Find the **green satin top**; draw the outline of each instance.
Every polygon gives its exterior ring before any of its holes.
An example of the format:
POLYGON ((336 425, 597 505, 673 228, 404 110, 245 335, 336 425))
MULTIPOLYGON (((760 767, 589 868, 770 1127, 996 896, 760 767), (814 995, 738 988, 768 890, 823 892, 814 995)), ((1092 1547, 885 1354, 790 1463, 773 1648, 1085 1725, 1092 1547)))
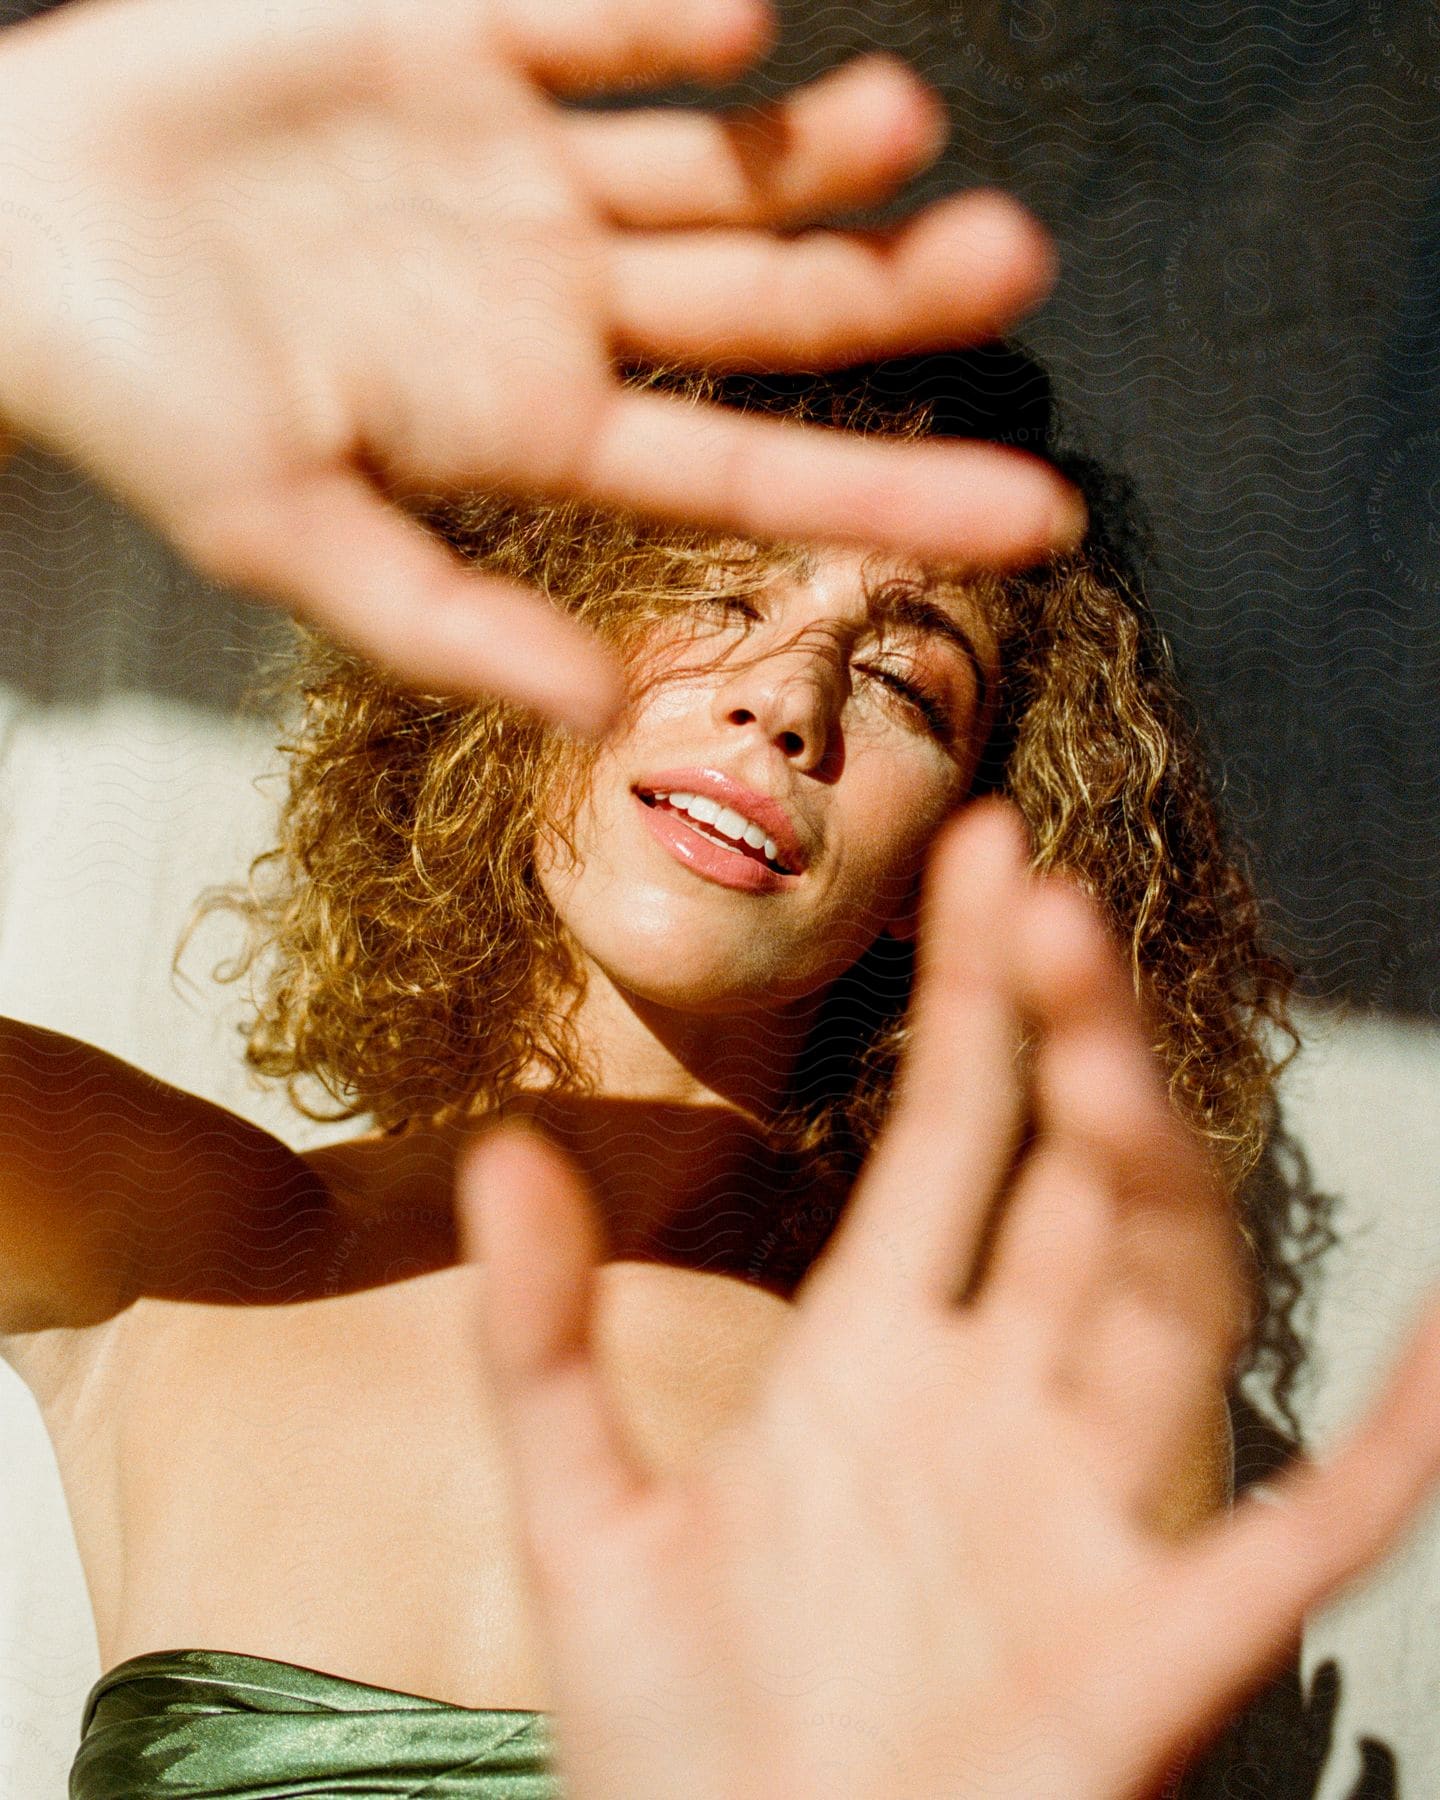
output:
POLYGON ((185 1649, 135 1656, 102 1676, 86 1698, 79 1751, 69 1777, 69 1800, 291 1800, 303 1796, 402 1796, 409 1800, 558 1800, 559 1788, 547 1769, 547 1715, 526 1711, 473 1709, 350 1680, 300 1666, 233 1652, 185 1649))

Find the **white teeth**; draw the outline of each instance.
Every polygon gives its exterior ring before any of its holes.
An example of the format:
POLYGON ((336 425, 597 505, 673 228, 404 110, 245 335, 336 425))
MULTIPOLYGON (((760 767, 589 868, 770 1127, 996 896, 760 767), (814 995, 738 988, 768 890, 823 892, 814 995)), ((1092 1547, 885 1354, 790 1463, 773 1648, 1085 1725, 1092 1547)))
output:
POLYGON ((655 790, 652 797, 657 802, 667 801, 672 808, 686 813, 694 819, 733 841, 742 841, 753 849, 760 849, 767 860, 775 864, 779 862, 778 846, 775 840, 764 833, 763 829, 732 808, 725 807, 710 798, 683 791, 666 792, 655 790))

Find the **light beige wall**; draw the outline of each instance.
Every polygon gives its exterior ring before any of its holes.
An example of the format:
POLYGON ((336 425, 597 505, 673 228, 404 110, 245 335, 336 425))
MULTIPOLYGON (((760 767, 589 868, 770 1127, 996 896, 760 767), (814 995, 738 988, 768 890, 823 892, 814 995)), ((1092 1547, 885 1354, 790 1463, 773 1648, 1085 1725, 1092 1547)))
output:
MULTIPOLYGON (((1306 1047, 1287 1080, 1287 1111, 1309 1155, 1316 1183, 1340 1198, 1335 1224, 1342 1240, 1320 1287, 1316 1329, 1316 1381, 1304 1414, 1309 1432, 1322 1449, 1372 1392, 1426 1288, 1440 1278, 1440 1028, 1313 1012, 1304 1016, 1306 1047)), ((1408 1546, 1378 1576, 1310 1622, 1303 1659, 1308 1673, 1330 1657, 1340 1666, 1341 1692, 1332 1757, 1319 1800, 1347 1800, 1360 1767, 1357 1740, 1367 1735, 1388 1744, 1397 1754, 1400 1793, 1412 1800, 1440 1793, 1440 1735, 1435 1725, 1440 1676, 1440 1510, 1434 1509, 1408 1546)))
MULTIPOLYGON (((185 965, 203 985, 196 993, 172 985, 169 964, 179 930, 200 887, 239 875, 267 834, 271 806, 250 784, 269 760, 269 736, 181 704, 116 694, 95 707, 37 707, 0 694, 8 715, 0 766, 0 1015, 23 1018, 93 1042, 166 1080, 244 1114, 297 1145, 325 1137, 274 1094, 254 1087, 239 1057, 237 993, 202 980, 226 940, 217 930, 200 937, 185 965)), ((99 1672, 88 1604, 50 1449, 28 1393, 7 1365, 0 1368, 0 1800, 62 1800, 84 1696, 99 1672)))

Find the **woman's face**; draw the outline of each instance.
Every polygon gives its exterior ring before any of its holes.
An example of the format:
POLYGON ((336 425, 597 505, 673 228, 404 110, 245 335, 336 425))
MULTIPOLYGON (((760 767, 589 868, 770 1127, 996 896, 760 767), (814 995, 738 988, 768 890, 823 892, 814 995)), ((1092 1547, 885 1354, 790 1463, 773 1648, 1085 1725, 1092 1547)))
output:
POLYGON ((996 683, 996 642, 973 597, 948 584, 931 586, 895 558, 825 549, 754 596, 726 596, 722 582, 648 644, 650 680, 623 726, 601 749, 575 822, 573 859, 552 839, 542 839, 537 859, 541 883, 583 956, 623 990, 652 1003, 692 1012, 741 1012, 813 994, 854 964, 882 930, 909 931, 919 870, 932 834, 968 791, 996 683))

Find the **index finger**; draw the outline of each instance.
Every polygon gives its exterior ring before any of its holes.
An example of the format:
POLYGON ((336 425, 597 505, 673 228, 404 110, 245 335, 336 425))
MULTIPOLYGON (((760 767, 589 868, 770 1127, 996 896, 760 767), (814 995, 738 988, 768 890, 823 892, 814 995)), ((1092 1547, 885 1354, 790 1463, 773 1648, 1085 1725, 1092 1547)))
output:
POLYGON ((876 442, 859 434, 762 417, 655 393, 615 388, 598 411, 587 456, 570 474, 575 489, 597 502, 760 537, 861 544, 974 567, 1023 567, 1076 546, 1085 530, 1085 508, 1073 489, 1048 465, 1017 450, 981 443, 876 442))
MULTIPOLYGON (((1366 1414, 1324 1462, 1296 1466, 1268 1485, 1268 1496, 1250 1495, 1231 1517, 1215 1522, 1171 1553, 1162 1572, 1164 1585, 1144 1619, 1142 1641, 1129 1640, 1123 1654, 1173 1672, 1169 1684, 1153 1684, 1146 1701, 1162 1707, 1173 1694, 1186 1695, 1191 1721, 1218 1717, 1291 1647, 1307 1613, 1377 1561, 1413 1522, 1440 1479, 1440 1296, 1432 1291, 1397 1361, 1366 1414)), ((1126 1726, 1137 1739, 1151 1724, 1132 1716, 1126 1726)))
POLYGON ((199 570, 217 580, 280 603, 319 624, 330 636, 362 651, 403 682, 437 693, 490 693, 592 734, 611 721, 620 702, 621 674, 597 638, 534 591, 489 571, 466 566, 425 529, 387 502, 360 473, 346 469, 322 469, 274 483, 237 485, 217 503, 168 524, 173 538, 199 570))

